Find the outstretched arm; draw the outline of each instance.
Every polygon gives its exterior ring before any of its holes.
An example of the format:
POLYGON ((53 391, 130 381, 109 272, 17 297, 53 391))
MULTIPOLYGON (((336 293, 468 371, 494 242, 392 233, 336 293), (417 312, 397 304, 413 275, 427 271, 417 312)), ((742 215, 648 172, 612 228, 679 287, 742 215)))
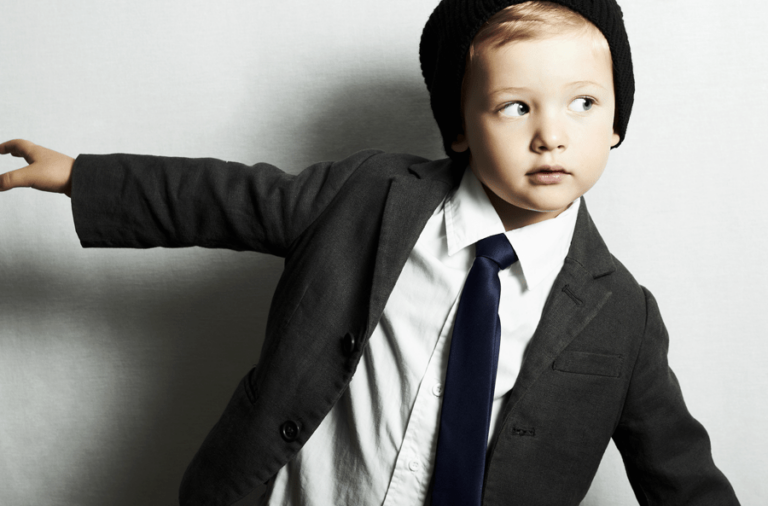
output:
POLYGON ((19 187, 30 187, 38 190, 65 194, 71 197, 73 158, 22 139, 15 139, 0 144, 0 154, 10 154, 16 157, 24 158, 29 165, 25 167, 0 175, 0 192, 19 187))
POLYGON ((127 247, 132 248, 197 246, 257 251, 284 256, 293 240, 318 216, 345 182, 375 151, 357 153, 341 161, 316 163, 297 175, 288 174, 271 165, 260 163, 251 166, 209 158, 187 158, 121 154, 105 155, 81 155, 75 159, 23 140, 14 140, 0 144, 0 153, 9 153, 26 159, 30 165, 0 176, 0 191, 18 187, 32 187, 40 190, 64 193, 71 197, 75 227, 82 244, 87 247, 127 247))

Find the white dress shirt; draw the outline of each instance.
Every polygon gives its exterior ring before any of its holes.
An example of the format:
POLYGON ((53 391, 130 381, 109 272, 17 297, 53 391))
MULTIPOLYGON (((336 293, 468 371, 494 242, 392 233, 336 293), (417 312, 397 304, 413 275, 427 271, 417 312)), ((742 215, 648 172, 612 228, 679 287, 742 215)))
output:
MULTIPOLYGON (((467 169, 458 189, 447 197, 429 219, 405 265, 348 388, 299 453, 269 483, 261 503, 273 506, 327 506, 331 505, 384 506, 425 505, 432 472, 438 434, 443 385, 459 295, 474 258, 476 241, 505 231, 503 225, 475 175, 467 169)), ((579 206, 579 199, 556 218, 505 233, 520 260, 500 273, 501 293, 499 314, 502 328, 499 360, 489 438, 495 433, 500 411, 518 376, 525 349, 539 322, 546 299, 569 249, 579 206)))

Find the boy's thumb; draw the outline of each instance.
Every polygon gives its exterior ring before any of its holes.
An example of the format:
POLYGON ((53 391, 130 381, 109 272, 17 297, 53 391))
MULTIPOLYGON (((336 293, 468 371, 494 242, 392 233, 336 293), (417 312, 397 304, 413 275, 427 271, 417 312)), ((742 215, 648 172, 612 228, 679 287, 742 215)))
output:
POLYGON ((26 187, 30 186, 26 177, 27 170, 29 166, 2 174, 0 174, 0 191, 6 191, 13 188, 20 187, 26 187))

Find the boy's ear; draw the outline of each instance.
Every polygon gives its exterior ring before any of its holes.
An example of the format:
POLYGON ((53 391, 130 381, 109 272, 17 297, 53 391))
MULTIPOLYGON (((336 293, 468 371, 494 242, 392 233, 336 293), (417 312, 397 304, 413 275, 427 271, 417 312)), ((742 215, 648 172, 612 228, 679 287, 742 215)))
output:
POLYGON ((469 148, 468 143, 464 134, 458 134, 456 138, 451 145, 452 150, 458 153, 464 152, 469 148))
POLYGON ((614 147, 620 142, 621 138, 614 130, 612 137, 611 147, 614 147))

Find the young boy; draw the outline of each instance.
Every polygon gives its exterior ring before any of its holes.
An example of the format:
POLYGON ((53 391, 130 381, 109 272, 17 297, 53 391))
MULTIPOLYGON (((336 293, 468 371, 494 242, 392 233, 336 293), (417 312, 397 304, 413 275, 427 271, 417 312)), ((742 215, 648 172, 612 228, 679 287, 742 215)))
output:
POLYGON ((425 27, 421 47, 422 68, 449 159, 431 162, 411 156, 365 151, 337 163, 320 163, 293 177, 265 164, 249 166, 218 161, 124 155, 67 157, 22 140, 0 144, 0 152, 25 157, 30 165, 1 177, 0 190, 25 185, 71 195, 77 232, 84 246, 116 247, 197 246, 258 250, 285 257, 285 269, 273 299, 260 364, 247 374, 186 472, 181 492, 182 505, 230 505, 260 482, 268 482, 267 504, 471 504, 576 505, 584 498, 610 438, 616 441, 639 504, 738 505, 730 484, 713 464, 707 434, 688 412, 666 358, 667 336, 654 299, 606 249, 581 198, 601 176, 610 150, 624 140, 634 89, 630 52, 620 10, 613 0, 541 2, 442 0, 425 27))

